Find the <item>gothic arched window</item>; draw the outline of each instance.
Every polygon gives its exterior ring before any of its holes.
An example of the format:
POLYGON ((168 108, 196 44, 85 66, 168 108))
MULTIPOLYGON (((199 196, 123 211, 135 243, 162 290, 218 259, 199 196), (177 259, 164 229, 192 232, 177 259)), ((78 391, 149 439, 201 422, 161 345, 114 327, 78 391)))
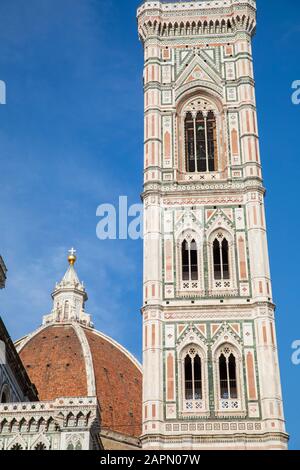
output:
POLYGON ((224 352, 220 355, 219 360, 219 367, 220 389, 220 395, 221 399, 234 399, 238 398, 237 383, 237 376, 236 359, 234 355, 229 348, 224 348, 224 352))
POLYGON ((184 240, 181 247, 182 263, 182 281, 194 281, 198 280, 198 257, 197 244, 194 239, 190 242, 184 240))
POLYGON ((213 254, 214 276, 215 280, 230 280, 229 257, 229 244, 226 238, 221 234, 213 241, 213 254))
POLYGON ((202 366, 201 359, 199 355, 194 348, 191 348, 187 354, 184 359, 184 394, 185 400, 202 400, 202 366))
POLYGON ((206 114, 200 111, 195 114, 188 112, 185 118, 185 142, 186 162, 187 172, 211 172, 217 170, 217 132, 216 119, 214 114, 211 110, 206 114))

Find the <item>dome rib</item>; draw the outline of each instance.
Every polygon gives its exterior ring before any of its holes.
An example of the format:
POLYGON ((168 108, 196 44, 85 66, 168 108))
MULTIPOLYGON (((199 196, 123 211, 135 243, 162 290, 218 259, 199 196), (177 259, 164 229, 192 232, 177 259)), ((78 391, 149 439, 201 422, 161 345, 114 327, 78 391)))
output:
POLYGON ((96 385, 93 361, 89 344, 84 331, 77 323, 75 323, 72 325, 76 333, 81 344, 85 360, 87 382, 88 396, 96 396, 96 385))

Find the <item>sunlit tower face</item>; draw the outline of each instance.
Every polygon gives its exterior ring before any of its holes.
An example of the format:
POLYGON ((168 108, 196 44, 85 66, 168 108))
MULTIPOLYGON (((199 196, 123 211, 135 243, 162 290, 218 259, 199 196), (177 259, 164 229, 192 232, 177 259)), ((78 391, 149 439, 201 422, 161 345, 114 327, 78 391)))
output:
POLYGON ((145 213, 143 307, 143 349, 144 371, 143 400, 143 447, 149 449, 246 449, 286 448, 287 444, 280 383, 264 207, 264 193, 259 146, 251 43, 256 26, 256 2, 252 0, 222 1, 170 2, 145 1, 138 9, 138 32, 144 48, 144 184, 143 197, 145 213))

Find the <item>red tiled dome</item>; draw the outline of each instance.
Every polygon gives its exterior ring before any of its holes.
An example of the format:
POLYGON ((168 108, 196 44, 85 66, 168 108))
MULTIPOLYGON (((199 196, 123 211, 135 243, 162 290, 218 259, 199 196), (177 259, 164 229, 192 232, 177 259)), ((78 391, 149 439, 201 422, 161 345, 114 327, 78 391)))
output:
POLYGON ((97 331, 75 323, 63 324, 54 323, 43 327, 17 343, 18 351, 31 380, 38 389, 40 400, 52 400, 59 397, 97 396, 100 405, 102 428, 134 437, 139 437, 141 433, 142 393, 142 373, 138 362, 121 346, 111 339, 97 331))

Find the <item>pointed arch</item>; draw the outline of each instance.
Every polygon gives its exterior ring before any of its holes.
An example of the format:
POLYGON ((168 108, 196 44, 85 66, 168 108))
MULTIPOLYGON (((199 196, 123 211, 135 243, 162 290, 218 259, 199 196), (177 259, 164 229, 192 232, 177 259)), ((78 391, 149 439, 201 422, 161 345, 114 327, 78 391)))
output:
POLYGON ((202 394, 202 362, 200 357, 198 353, 193 348, 189 348, 191 349, 186 353, 184 360, 184 394, 185 400, 201 400, 203 395, 202 394))
POLYGON ((36 420, 33 418, 31 418, 28 425, 28 431, 31 433, 36 433, 37 431, 38 426, 36 420))
POLYGON ((0 427, 1 434, 7 434, 9 431, 9 423, 7 419, 5 419, 1 422, 0 427))
POLYGON ((207 246, 209 266, 209 281, 211 294, 215 294, 217 296, 229 296, 238 294, 237 280, 238 274, 236 262, 238 254, 237 253, 236 240, 233 226, 231 222, 222 211, 218 211, 218 214, 210 219, 210 225, 207 229, 207 246))
POLYGON ((225 341, 221 342, 217 348, 213 351, 216 383, 216 387, 215 391, 218 402, 217 408, 222 412, 233 411, 231 410, 241 411, 242 409, 244 400, 242 390, 243 392, 243 375, 242 354, 238 347, 232 342, 225 341))
POLYGON ((176 282, 178 295, 183 295, 186 291, 198 293, 196 295, 202 295, 204 291, 203 255, 203 245, 202 241, 203 237, 201 229, 196 220, 191 213, 188 214, 184 213, 177 223, 177 227, 175 231, 176 243, 176 282), (184 229, 188 220, 190 228, 188 230, 184 229))
POLYGON ((21 434, 27 432, 28 428, 28 424, 26 420, 25 419, 24 417, 23 420, 22 418, 19 425, 19 429, 21 434))
POLYGON ((179 393, 180 405, 182 412, 189 413, 200 413, 206 411, 208 404, 208 380, 206 366, 206 358, 205 349, 200 344, 200 340, 192 343, 188 342, 182 347, 178 349, 179 372, 179 393))
POLYGON ((50 440, 49 439, 46 434, 42 431, 40 431, 31 442, 30 447, 31 450, 49 450, 51 446, 50 440))
POLYGON ((208 88, 215 79, 214 72, 211 68, 208 75, 203 72, 204 67, 200 57, 196 57, 187 69, 182 74, 180 81, 181 85, 178 90, 178 116, 179 136, 182 136, 182 141, 179 145, 182 153, 181 165, 181 169, 188 173, 197 173, 214 172, 219 171, 224 151, 221 146, 222 139, 221 135, 223 131, 221 127, 223 109, 222 104, 212 91, 196 91, 198 82, 204 83, 208 88), (188 93, 183 92, 183 96, 180 98, 180 89, 184 90, 186 82, 191 80, 191 85, 195 85, 195 90, 188 93))
POLYGON ((17 420, 17 419, 14 418, 11 422, 10 425, 10 431, 11 433, 15 433, 19 432, 19 424, 17 420))

